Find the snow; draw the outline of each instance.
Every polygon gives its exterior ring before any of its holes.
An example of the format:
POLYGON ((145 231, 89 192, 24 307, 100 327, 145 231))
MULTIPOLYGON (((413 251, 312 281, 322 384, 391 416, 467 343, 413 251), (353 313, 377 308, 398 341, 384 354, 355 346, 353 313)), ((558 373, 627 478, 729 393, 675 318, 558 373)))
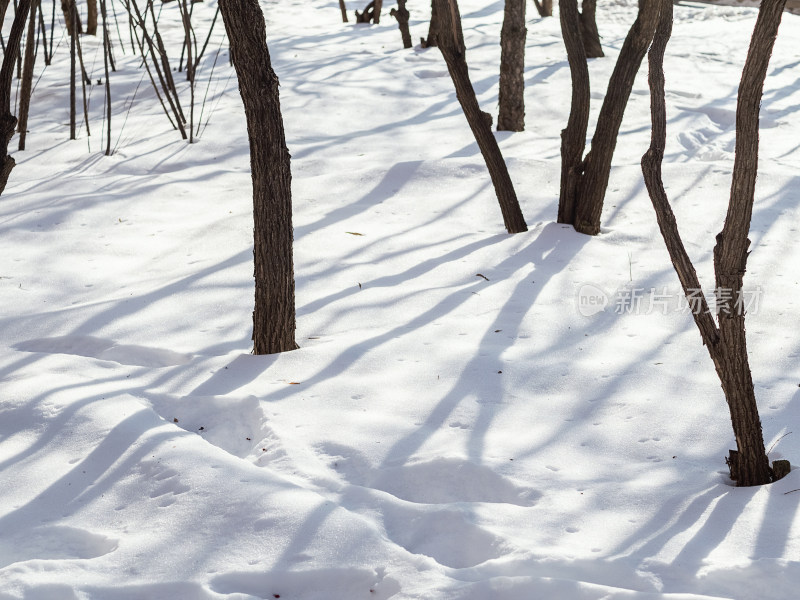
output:
MULTIPOLYGON (((337 1, 264 1, 272 61, 281 81, 283 113, 293 169, 298 351, 270 356, 251 356, 252 210, 245 119, 219 22, 198 72, 198 109, 207 93, 198 143, 189 145, 171 128, 129 47, 115 46, 119 72, 111 75, 113 157, 103 157, 102 86, 90 86, 92 136, 68 142, 67 40, 61 38, 53 67, 38 66, 27 145, 0 200, 0 470, 0 600, 281 599, 506 600, 694 599, 779 600, 794 597, 800 580, 800 483, 795 472, 767 488, 733 488, 722 459, 735 444, 721 388, 690 315, 679 307, 679 289, 637 166, 649 143, 649 99, 644 66, 636 82, 618 142, 600 235, 589 239, 556 222, 560 135, 569 111, 570 79, 557 18, 540 19, 529 4, 525 132, 497 134, 531 231, 506 235, 490 182, 437 48, 403 50, 396 24, 387 14, 379 26, 341 24, 337 1), (622 312, 624 295, 639 303, 622 312)), ((796 333, 798 186, 798 17, 786 13, 771 62, 762 105, 761 158, 746 285, 756 302, 746 320, 753 373, 769 458, 797 459, 800 438, 790 434, 800 411, 800 339, 796 333)), ((666 58, 669 135, 663 179, 704 288, 713 286, 712 247, 725 214, 733 157, 736 91, 756 13, 752 8, 683 3, 675 7, 675 27, 666 58)), ((502 2, 461 1, 471 76, 483 109, 496 114, 502 2)), ((601 3, 597 18, 607 57, 590 61, 593 124, 636 2, 601 3)), ((175 3, 163 6, 161 30, 177 57, 182 36, 175 3)), ((428 2, 409 5, 413 39, 427 36, 428 2)), ((193 7, 199 39, 206 34, 216 6, 213 0, 193 7)), ((84 39, 92 80, 104 78, 97 41, 84 39)), ((189 96, 183 76, 176 73, 185 105, 189 96)))

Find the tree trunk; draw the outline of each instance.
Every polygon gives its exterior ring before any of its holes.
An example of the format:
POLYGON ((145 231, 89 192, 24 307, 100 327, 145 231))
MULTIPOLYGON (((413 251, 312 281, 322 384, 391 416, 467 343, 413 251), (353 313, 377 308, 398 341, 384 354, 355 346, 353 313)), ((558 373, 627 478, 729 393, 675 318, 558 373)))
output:
POLYGON ((346 10, 345 1, 343 0, 339 0, 339 4, 342 16, 343 22, 347 23, 348 19, 346 10))
POLYGON ((742 76, 737 99, 735 157, 728 211, 722 232, 717 235, 714 257, 716 288, 724 291, 717 303, 721 342, 721 350, 717 366, 728 403, 738 449, 736 469, 739 477, 738 485, 757 485, 769 482, 771 475, 765 449, 749 366, 746 347, 744 313, 741 301, 742 285, 750 242, 748 236, 753 207, 758 164, 759 126, 759 111, 769 60, 771 56, 786 0, 762 0, 742 76))
POLYGON ((436 46, 436 38, 438 31, 439 24, 438 9, 438 4, 437 0, 432 0, 431 13, 431 17, 427 39, 423 38, 420 39, 421 46, 424 48, 436 46))
POLYGON ((504 19, 501 32, 501 59, 499 89, 499 105, 498 130, 523 131, 525 110, 524 101, 524 66, 526 37, 525 16, 526 0, 505 0, 504 19))
POLYGON ((439 5, 440 22, 436 42, 443 55, 456 90, 456 94, 488 168, 498 199, 506 228, 509 233, 524 232, 527 228, 508 171, 491 127, 491 116, 481 111, 469 77, 459 11, 456 0, 435 0, 439 5))
POLYGON ((37 23, 37 11, 39 0, 32 0, 26 41, 22 81, 20 86, 19 115, 18 129, 19 135, 18 150, 24 151, 26 138, 28 117, 32 90, 32 84, 35 56, 36 42, 35 38, 37 23))
POLYGON ((110 89, 110 74, 109 69, 111 58, 111 44, 109 32, 106 0, 100 0, 100 7, 103 23, 103 38, 104 60, 105 84, 105 91, 106 125, 107 129, 106 134, 106 146, 105 155, 110 157, 112 153, 111 142, 111 119, 112 115, 110 89))
POLYGON ((11 91, 13 74, 21 40, 30 8, 31 0, 19 0, 14 18, 6 45, 6 49, 0 69, 0 141, 2 141, 2 153, 3 159, 0 165, 0 195, 4 190, 11 172, 15 165, 14 159, 8 155, 8 146, 17 126, 17 119, 11 112, 11 91))
POLYGON ((570 113, 567 126, 561 133, 561 157, 562 161, 559 204, 557 222, 574 225, 580 179, 583 172, 583 155, 588 125, 590 105, 590 87, 589 74, 581 35, 577 0, 560 0, 560 22, 571 74, 572 90, 570 113))
MULTIPOLYGON (((758 144, 758 111, 768 64, 786 0, 763 0, 754 32, 739 91, 736 150, 731 197, 724 229, 718 236, 714 256, 716 278, 718 327, 710 313, 704 295, 693 311, 695 321, 714 364, 727 401, 738 450, 730 452, 729 465, 731 477, 740 486, 762 485, 774 480, 765 450, 746 347, 744 313, 740 296, 749 242, 747 238, 754 199, 758 144)), ((650 148, 642 160, 643 174, 669 254, 688 300, 691 290, 701 289, 695 271, 681 240, 675 219, 663 187, 661 169, 666 140, 666 115, 663 66, 664 51, 671 32, 672 20, 672 0, 661 0, 663 4, 661 18, 649 56, 650 68, 651 109, 653 128, 650 148)))
POLYGON ((576 188, 573 225, 577 231, 590 235, 597 235, 600 230, 600 221, 605 193, 608 185, 612 159, 619 130, 636 75, 655 33, 660 11, 660 0, 641 0, 638 15, 626 38, 608 85, 607 92, 598 119, 590 150, 583 162, 583 170, 576 188))
POLYGON ((397 0, 398 7, 397 9, 391 8, 390 15, 396 19, 400 30, 403 43, 405 49, 412 48, 413 44, 411 38, 409 27, 410 14, 406 7, 406 0, 397 0))
POLYGON ((380 16, 382 8, 382 0, 374 0, 373 16, 373 20, 374 24, 379 24, 380 20, 380 16))
POLYGON ((553 13, 553 0, 542 0, 541 3, 537 0, 534 1, 535 6, 540 17, 544 18, 547 17, 552 17, 553 13))
POLYGON ((96 35, 97 31, 98 13, 97 0, 87 0, 87 20, 86 33, 89 35, 96 35))
POLYGON ((596 0, 583 0, 580 16, 581 34, 583 39, 586 58, 599 58, 604 56, 596 22, 596 0))
POLYGON ((240 92, 244 106, 248 131, 253 188, 254 212, 255 308, 253 314, 253 354, 268 354, 296 349, 295 336, 295 302, 292 245, 293 241, 290 156, 286 145, 279 96, 279 81, 272 68, 266 38, 265 20, 257 0, 218 0, 231 48, 231 58, 238 77, 240 92))

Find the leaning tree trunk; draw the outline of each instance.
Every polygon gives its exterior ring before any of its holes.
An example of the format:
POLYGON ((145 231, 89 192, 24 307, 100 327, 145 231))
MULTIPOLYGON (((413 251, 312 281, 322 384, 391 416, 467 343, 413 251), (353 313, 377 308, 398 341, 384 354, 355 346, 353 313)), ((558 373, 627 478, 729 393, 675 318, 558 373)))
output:
POLYGON ((17 126, 17 119, 11 112, 11 90, 13 74, 19 51, 20 43, 24 31, 29 10, 30 10, 31 0, 19 0, 17 5, 16 12, 6 44, 6 49, 0 69, 0 140, 2 144, 2 164, 0 164, 0 195, 4 190, 11 172, 15 165, 15 161, 8 153, 8 146, 17 126))
POLYGON ((258 0, 218 0, 231 48, 231 58, 237 74, 247 122, 253 187, 254 213, 255 307, 253 315, 253 354, 268 354, 296 349, 295 336, 295 307, 292 245, 293 241, 290 156, 286 145, 279 96, 279 80, 272 68, 266 38, 265 21, 258 0))
MULTIPOLYGON (((763 0, 744 69, 738 96, 736 154, 728 213, 722 233, 718 235, 714 255, 716 277, 718 326, 711 314, 704 296, 693 308, 693 315, 721 382, 728 405, 738 450, 730 452, 729 464, 731 477, 740 486, 768 484, 774 477, 766 454, 746 348, 744 313, 741 295, 749 242, 747 238, 754 199, 758 146, 758 112, 769 60, 786 0, 763 0)), ((700 286, 695 270, 681 241, 676 222, 662 183, 661 166, 666 143, 666 114, 663 65, 664 50, 670 35, 672 22, 672 0, 661 0, 663 4, 661 19, 649 57, 650 67, 651 110, 653 127, 651 147, 642 159, 643 174, 669 254, 688 300, 700 286)))
POLYGON ((583 39, 586 58, 599 58, 604 56, 596 22, 596 0, 583 0, 580 16, 581 34, 583 39))
MULTIPOLYGON (((578 166, 581 171, 577 182, 571 182, 572 187, 565 191, 572 196, 569 202, 574 208, 559 208, 559 215, 573 213, 572 223, 577 231, 590 235, 597 235, 600 230, 600 219, 611 168, 611 163, 619 130, 636 75, 654 35, 660 11, 660 0, 641 0, 638 15, 626 38, 609 82, 607 92, 599 116, 590 151, 578 166)), ((574 163, 568 163, 562 159, 562 183, 565 178, 563 169, 575 167, 574 163)), ((574 18, 567 24, 574 27, 574 18)), ((565 43, 568 34, 565 30, 565 43)))
POLYGON ((341 12, 343 22, 347 23, 348 19, 346 10, 345 1, 343 0, 339 0, 339 5, 341 12))
POLYGON ((458 7, 456 0, 434 0, 439 4, 438 11, 440 20, 436 42, 442 53, 455 87, 457 96, 486 163, 497 195, 506 228, 509 233, 516 233, 528 230, 518 202, 507 168, 491 127, 491 116, 481 110, 469 77, 468 68, 465 56, 465 48, 458 7))
POLYGON ((501 33, 501 58, 499 88, 499 105, 498 130, 517 131, 523 131, 525 110, 524 101, 524 66, 526 37, 525 16, 526 0, 505 0, 504 18, 501 33))

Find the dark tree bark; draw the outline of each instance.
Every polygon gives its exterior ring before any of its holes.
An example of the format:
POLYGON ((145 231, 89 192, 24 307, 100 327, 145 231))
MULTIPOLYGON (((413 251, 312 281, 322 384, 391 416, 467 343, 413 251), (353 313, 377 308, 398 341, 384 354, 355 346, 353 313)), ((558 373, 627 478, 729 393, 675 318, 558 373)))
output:
POLYGON ((15 165, 14 159, 8 155, 8 146, 17 126, 17 119, 11 112, 11 91, 13 75, 21 40, 32 0, 19 0, 14 18, 6 45, 6 49, 0 69, 0 139, 3 145, 2 150, 3 161, 0 165, 0 195, 4 190, 11 172, 15 165))
POLYGON ((456 90, 456 94, 488 168, 498 199, 506 228, 509 233, 517 233, 528 230, 523 216, 505 163, 491 128, 491 116, 481 111, 473 88, 469 78, 468 68, 465 56, 465 48, 458 7, 456 0, 435 0, 439 5, 440 22, 436 40, 445 60, 456 90))
MULTIPOLYGON (((567 179, 568 188, 562 190, 562 200, 567 204, 559 208, 559 215, 572 215, 571 219, 563 222, 571 223, 577 231, 590 235, 596 235, 600 230, 600 219, 611 167, 611 162, 624 112, 637 73, 655 32, 660 11, 660 0, 640 0, 639 13, 626 38, 608 85, 607 92, 598 119, 598 123, 592 140, 591 149, 582 162, 576 162, 574 155, 565 157, 562 137, 562 186, 567 179)), ((563 20, 565 45, 570 44, 574 49, 576 45, 574 41, 567 42, 567 37, 575 34, 575 11, 568 7, 569 18, 563 20)), ((566 4, 573 4, 576 0, 568 0, 566 4)), ((583 111, 583 105, 577 109, 583 111)))
MULTIPOLYGON (((70 34, 70 140, 76 140, 76 135, 76 59, 77 35, 70 34)), ((65 13, 68 19, 69 26, 68 30, 72 32, 76 31, 78 22, 76 18, 77 12, 75 9, 75 0, 68 0, 67 12, 65 13)))
POLYGON ((37 23, 37 12, 39 0, 32 0, 25 48, 25 52, 21 86, 20 87, 19 116, 18 129, 19 133, 18 150, 24 151, 26 138, 28 117, 32 90, 32 85, 35 56, 36 42, 35 38, 37 23))
POLYGON ((580 16, 581 34, 583 39, 586 58, 599 58, 604 56, 596 22, 596 0, 583 0, 580 16))
POLYGON ((68 35, 72 37, 73 28, 75 28, 79 34, 83 34, 82 24, 79 18, 75 24, 71 14, 71 9, 70 7, 74 0, 61 0, 61 5, 64 16, 66 26, 68 35))
POLYGON ((368 23, 373 22, 375 17, 376 1, 371 0, 360 14, 356 9, 355 13, 356 19, 356 23, 368 23))
POLYGON ((376 24, 380 24, 380 17, 382 9, 382 4, 383 0, 374 0, 373 22, 376 24))
POLYGON ((436 36, 438 32, 439 23, 438 10, 438 4, 437 0, 432 0, 431 13, 431 18, 429 26, 428 37, 420 39, 420 43, 423 48, 432 47, 436 47, 436 36))
POLYGON ((538 13, 542 18, 547 17, 552 17, 553 13, 553 0, 542 0, 540 3, 539 0, 533 0, 538 13))
POLYGON ((339 4, 342 16, 343 22, 347 23, 348 19, 346 10, 345 1, 343 0, 339 0, 339 4))
POLYGON ((525 14, 526 0, 505 0, 504 20, 501 32, 501 59, 499 89, 499 105, 498 130, 517 131, 523 131, 525 111, 524 98, 524 70, 525 48, 527 30, 525 26, 525 14))
POLYGON ((105 155, 110 157, 112 153, 111 142, 111 119, 112 115, 110 89, 110 74, 109 69, 111 57, 111 45, 108 24, 108 20, 106 0, 100 0, 100 7, 103 24, 104 72, 105 70, 105 90, 106 124, 107 128, 106 135, 106 146, 105 155))
POLYGON ((559 206, 557 219, 559 223, 574 224, 580 179, 583 172, 583 156, 588 126, 590 103, 590 84, 588 71, 580 28, 577 0, 560 0, 560 22, 571 74, 572 89, 570 113, 567 126, 561 133, 561 155, 562 161, 559 206))
MULTIPOLYGON (((731 477, 740 486, 763 485, 777 478, 769 468, 746 349, 745 316, 740 299, 749 243, 747 238, 754 199, 758 146, 758 113, 769 60, 786 0, 762 0, 738 94, 736 153, 728 213, 723 230, 718 236, 714 254, 717 294, 717 326, 703 295, 693 311, 695 320, 719 376, 728 405, 738 450, 731 450, 727 460, 731 477)), ((661 19, 649 57, 650 69, 651 108, 653 128, 650 148, 642 160, 643 174, 669 254, 688 299, 691 291, 701 289, 695 271, 681 240, 676 222, 663 186, 661 168, 666 141, 666 115, 663 64, 664 51, 671 32, 672 18, 672 0, 661 0, 663 4, 661 19)))
POLYGON ((740 298, 750 242, 748 235, 752 213, 758 164, 759 124, 759 111, 768 65, 777 35, 786 0, 762 0, 742 76, 737 99, 735 156, 729 206, 723 230, 718 234, 714 251, 716 286, 717 290, 729 290, 732 297, 718 298, 718 315, 721 340, 718 370, 728 402, 738 449, 738 472, 740 485, 756 485, 768 482, 770 475, 748 360, 745 336, 744 311, 733 303, 740 298))
POLYGON ((87 0, 87 20, 86 33, 89 35, 96 35, 97 31, 98 13, 97 0, 87 0))
POLYGON ((219 5, 231 47, 231 58, 238 77, 240 92, 245 110, 250 148, 254 206, 255 308, 253 315, 253 354, 268 354, 296 349, 295 336, 295 296, 292 245, 293 241, 290 156, 286 144, 280 107, 278 78, 272 68, 266 38, 265 20, 257 0, 220 0, 219 5))
POLYGON ((406 8, 406 0, 397 0, 398 5, 397 9, 392 8, 389 15, 397 19, 403 43, 405 49, 412 48, 413 44, 411 38, 409 27, 409 22, 410 16, 409 12, 406 8))

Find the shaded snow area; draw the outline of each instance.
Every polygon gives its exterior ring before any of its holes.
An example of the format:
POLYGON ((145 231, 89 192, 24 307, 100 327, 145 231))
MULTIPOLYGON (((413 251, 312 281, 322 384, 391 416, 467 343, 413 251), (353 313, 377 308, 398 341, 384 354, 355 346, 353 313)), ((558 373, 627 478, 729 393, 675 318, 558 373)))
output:
MULTIPOLYGON (((274 68, 279 74, 288 147, 292 152, 298 351, 272 356, 250 355, 253 300, 252 199, 244 115, 219 21, 199 67, 195 119, 203 107, 199 140, 190 146, 172 129, 131 49, 121 7, 115 2, 123 44, 114 45, 119 71, 111 75, 113 157, 104 157, 102 59, 97 40, 84 37, 92 135, 68 141, 68 43, 61 38, 52 67, 37 68, 26 152, 13 152, 18 163, 0 200, 0 595, 1 600, 367 600, 687 600, 692 599, 787 600, 800 586, 800 479, 794 472, 772 486, 733 488, 723 459, 735 445, 726 404, 706 349, 684 304, 642 181, 639 160, 649 144, 649 97, 644 66, 636 82, 618 142, 599 236, 590 239, 556 223, 561 132, 569 112, 570 78, 557 18, 542 19, 528 6, 525 133, 496 133, 530 229, 526 234, 506 235, 486 168, 464 118, 438 48, 403 50, 396 22, 386 14, 378 26, 343 24, 335 0, 263 2, 274 68)), ((800 460, 799 282, 800 164, 800 17, 785 14, 761 103, 761 156, 747 276, 748 342, 769 459, 800 460)), ((689 252, 705 287, 713 288, 712 247, 726 210, 733 158, 737 86, 757 13, 752 8, 678 4, 666 62, 669 132, 663 177, 689 252)), ((496 116, 503 3, 461 0, 468 61, 480 104, 496 116)), ((591 61, 592 131, 611 71, 636 11, 634 0, 599 5, 598 23, 607 57, 591 61)), ((159 24, 176 65, 182 37, 176 3, 165 4, 159 24)), ((427 35, 428 2, 409 3, 413 40, 427 35)), ((195 5, 193 19, 202 43, 217 7, 213 0, 195 5)), ((184 76, 175 72, 185 109, 190 99, 184 76)))

